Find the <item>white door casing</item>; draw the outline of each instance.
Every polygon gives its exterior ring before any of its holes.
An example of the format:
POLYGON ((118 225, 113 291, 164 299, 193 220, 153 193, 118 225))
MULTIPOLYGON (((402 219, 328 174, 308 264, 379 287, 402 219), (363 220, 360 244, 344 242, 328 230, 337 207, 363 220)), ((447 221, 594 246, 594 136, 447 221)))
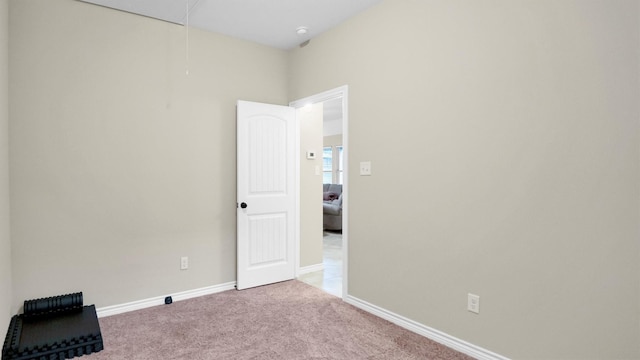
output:
POLYGON ((243 101, 237 101, 237 275, 236 288, 240 290, 286 280, 293 279, 295 274, 295 263, 296 205, 295 182, 296 169, 295 162, 295 110, 291 107, 243 101))

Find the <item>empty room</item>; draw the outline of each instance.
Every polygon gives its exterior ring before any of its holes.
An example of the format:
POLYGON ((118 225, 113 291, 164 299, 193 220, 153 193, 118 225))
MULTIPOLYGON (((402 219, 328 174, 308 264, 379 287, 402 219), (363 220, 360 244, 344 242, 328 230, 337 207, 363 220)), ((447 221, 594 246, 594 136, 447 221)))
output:
MULTIPOLYGON (((173 349, 172 358, 281 358, 289 350, 303 358, 417 359, 422 338, 440 346, 432 358, 525 359, 640 359, 640 0, 413 0, 337 1, 176 0, 155 2, 180 4, 172 14, 142 15, 123 7, 152 2, 120 1, 120 10, 79 0, 0 0, 0 328, 4 334, 14 316, 23 313, 23 301, 83 291, 84 304, 94 304, 103 332, 104 350, 85 357, 147 359, 136 346, 118 349, 114 330, 121 321, 134 321, 146 311, 176 311, 228 299, 212 327, 221 325, 260 299, 282 299, 268 306, 288 306, 298 291, 302 310, 322 299, 322 311, 355 313, 359 318, 343 326, 375 324, 370 334, 353 333, 356 340, 389 328, 389 348, 361 347, 357 341, 336 349, 294 341, 305 337, 301 330, 261 353, 248 345, 244 357, 210 350, 225 341, 224 335, 198 342, 202 351, 173 349), (338 298, 300 282, 301 269, 322 268, 322 131, 321 114, 305 113, 304 102, 318 103, 343 98, 344 190, 342 209, 343 284, 338 298), (264 198, 275 198, 277 185, 265 180, 276 169, 294 169, 282 183, 290 194, 288 215, 254 215, 260 196, 243 198, 242 118, 247 105, 264 104, 293 116, 288 145, 279 147, 292 163, 275 163, 258 171, 246 194, 266 189, 264 198), (268 261, 244 273, 244 239, 252 239, 255 229, 285 224, 286 276, 242 286, 245 275, 257 279, 267 273, 268 261), (284 24, 288 26, 282 38, 270 34, 284 24), (310 140, 310 124, 320 124, 317 136, 310 140), (313 17, 291 18, 313 8, 313 17)), ((247 142, 255 157, 264 158, 270 142, 247 142)), ((167 332, 157 344, 185 341, 178 330, 167 332)), ((343 341, 353 338, 338 321, 335 332, 343 341)), ((254 334, 262 326, 242 317, 254 334)), ((266 235, 275 245, 280 229, 266 235)), ((168 324, 183 315, 157 318, 168 324)), ((277 323, 287 317, 274 314, 268 318, 277 323)))

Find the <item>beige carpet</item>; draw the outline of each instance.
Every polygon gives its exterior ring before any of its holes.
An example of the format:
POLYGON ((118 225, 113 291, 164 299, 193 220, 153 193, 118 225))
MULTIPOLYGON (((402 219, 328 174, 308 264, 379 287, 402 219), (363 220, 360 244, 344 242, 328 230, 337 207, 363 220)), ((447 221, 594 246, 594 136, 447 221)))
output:
POLYGON ((88 360, 115 359, 275 359, 281 360, 292 359, 467 359, 471 358, 360 310, 318 289, 298 281, 294 280, 272 285, 241 291, 234 290, 100 319, 105 349, 101 352, 84 357, 88 360))

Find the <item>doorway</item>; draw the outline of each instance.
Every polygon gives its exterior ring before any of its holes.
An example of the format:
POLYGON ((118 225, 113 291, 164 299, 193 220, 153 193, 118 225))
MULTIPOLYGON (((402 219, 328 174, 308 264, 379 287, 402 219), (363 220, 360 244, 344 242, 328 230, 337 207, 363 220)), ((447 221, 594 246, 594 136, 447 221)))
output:
MULTIPOLYGON (((339 187, 332 187, 332 190, 340 189, 339 199, 341 223, 337 228, 335 218, 331 219, 332 224, 325 229, 325 224, 317 231, 322 231, 322 262, 311 266, 300 266, 301 249, 300 232, 297 237, 297 258, 296 277, 343 299, 348 293, 348 177, 348 90, 347 85, 292 102, 290 106, 300 110, 305 107, 322 105, 323 111, 323 133, 317 135, 328 140, 325 147, 324 139, 321 143, 321 149, 317 149, 315 156, 322 157, 322 166, 316 166, 315 172, 317 176, 322 177, 322 184, 339 185, 339 187), (331 156, 331 166, 327 167, 324 160, 327 156, 331 156)), ((301 148, 298 142, 298 154, 309 156, 309 151, 301 148)), ((300 176, 298 176, 296 189, 301 189, 300 182, 300 176)), ((314 194, 319 199, 326 194, 314 194)), ((297 218, 301 219, 300 215, 305 216, 298 211, 297 218)), ((318 206, 324 206, 322 202, 318 202, 318 206)))

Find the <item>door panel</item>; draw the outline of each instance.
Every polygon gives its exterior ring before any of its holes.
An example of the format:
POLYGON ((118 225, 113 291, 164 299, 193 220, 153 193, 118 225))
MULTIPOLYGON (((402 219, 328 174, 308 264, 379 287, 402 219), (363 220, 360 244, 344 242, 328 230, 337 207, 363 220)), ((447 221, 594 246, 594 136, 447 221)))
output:
POLYGON ((289 107, 241 101, 238 104, 237 133, 237 167, 237 202, 244 205, 238 207, 237 218, 238 225, 237 234, 238 257, 237 266, 237 289, 243 289, 295 278, 294 244, 295 228, 295 193, 294 189, 295 169, 295 156, 294 152, 295 140, 295 110, 289 107))

